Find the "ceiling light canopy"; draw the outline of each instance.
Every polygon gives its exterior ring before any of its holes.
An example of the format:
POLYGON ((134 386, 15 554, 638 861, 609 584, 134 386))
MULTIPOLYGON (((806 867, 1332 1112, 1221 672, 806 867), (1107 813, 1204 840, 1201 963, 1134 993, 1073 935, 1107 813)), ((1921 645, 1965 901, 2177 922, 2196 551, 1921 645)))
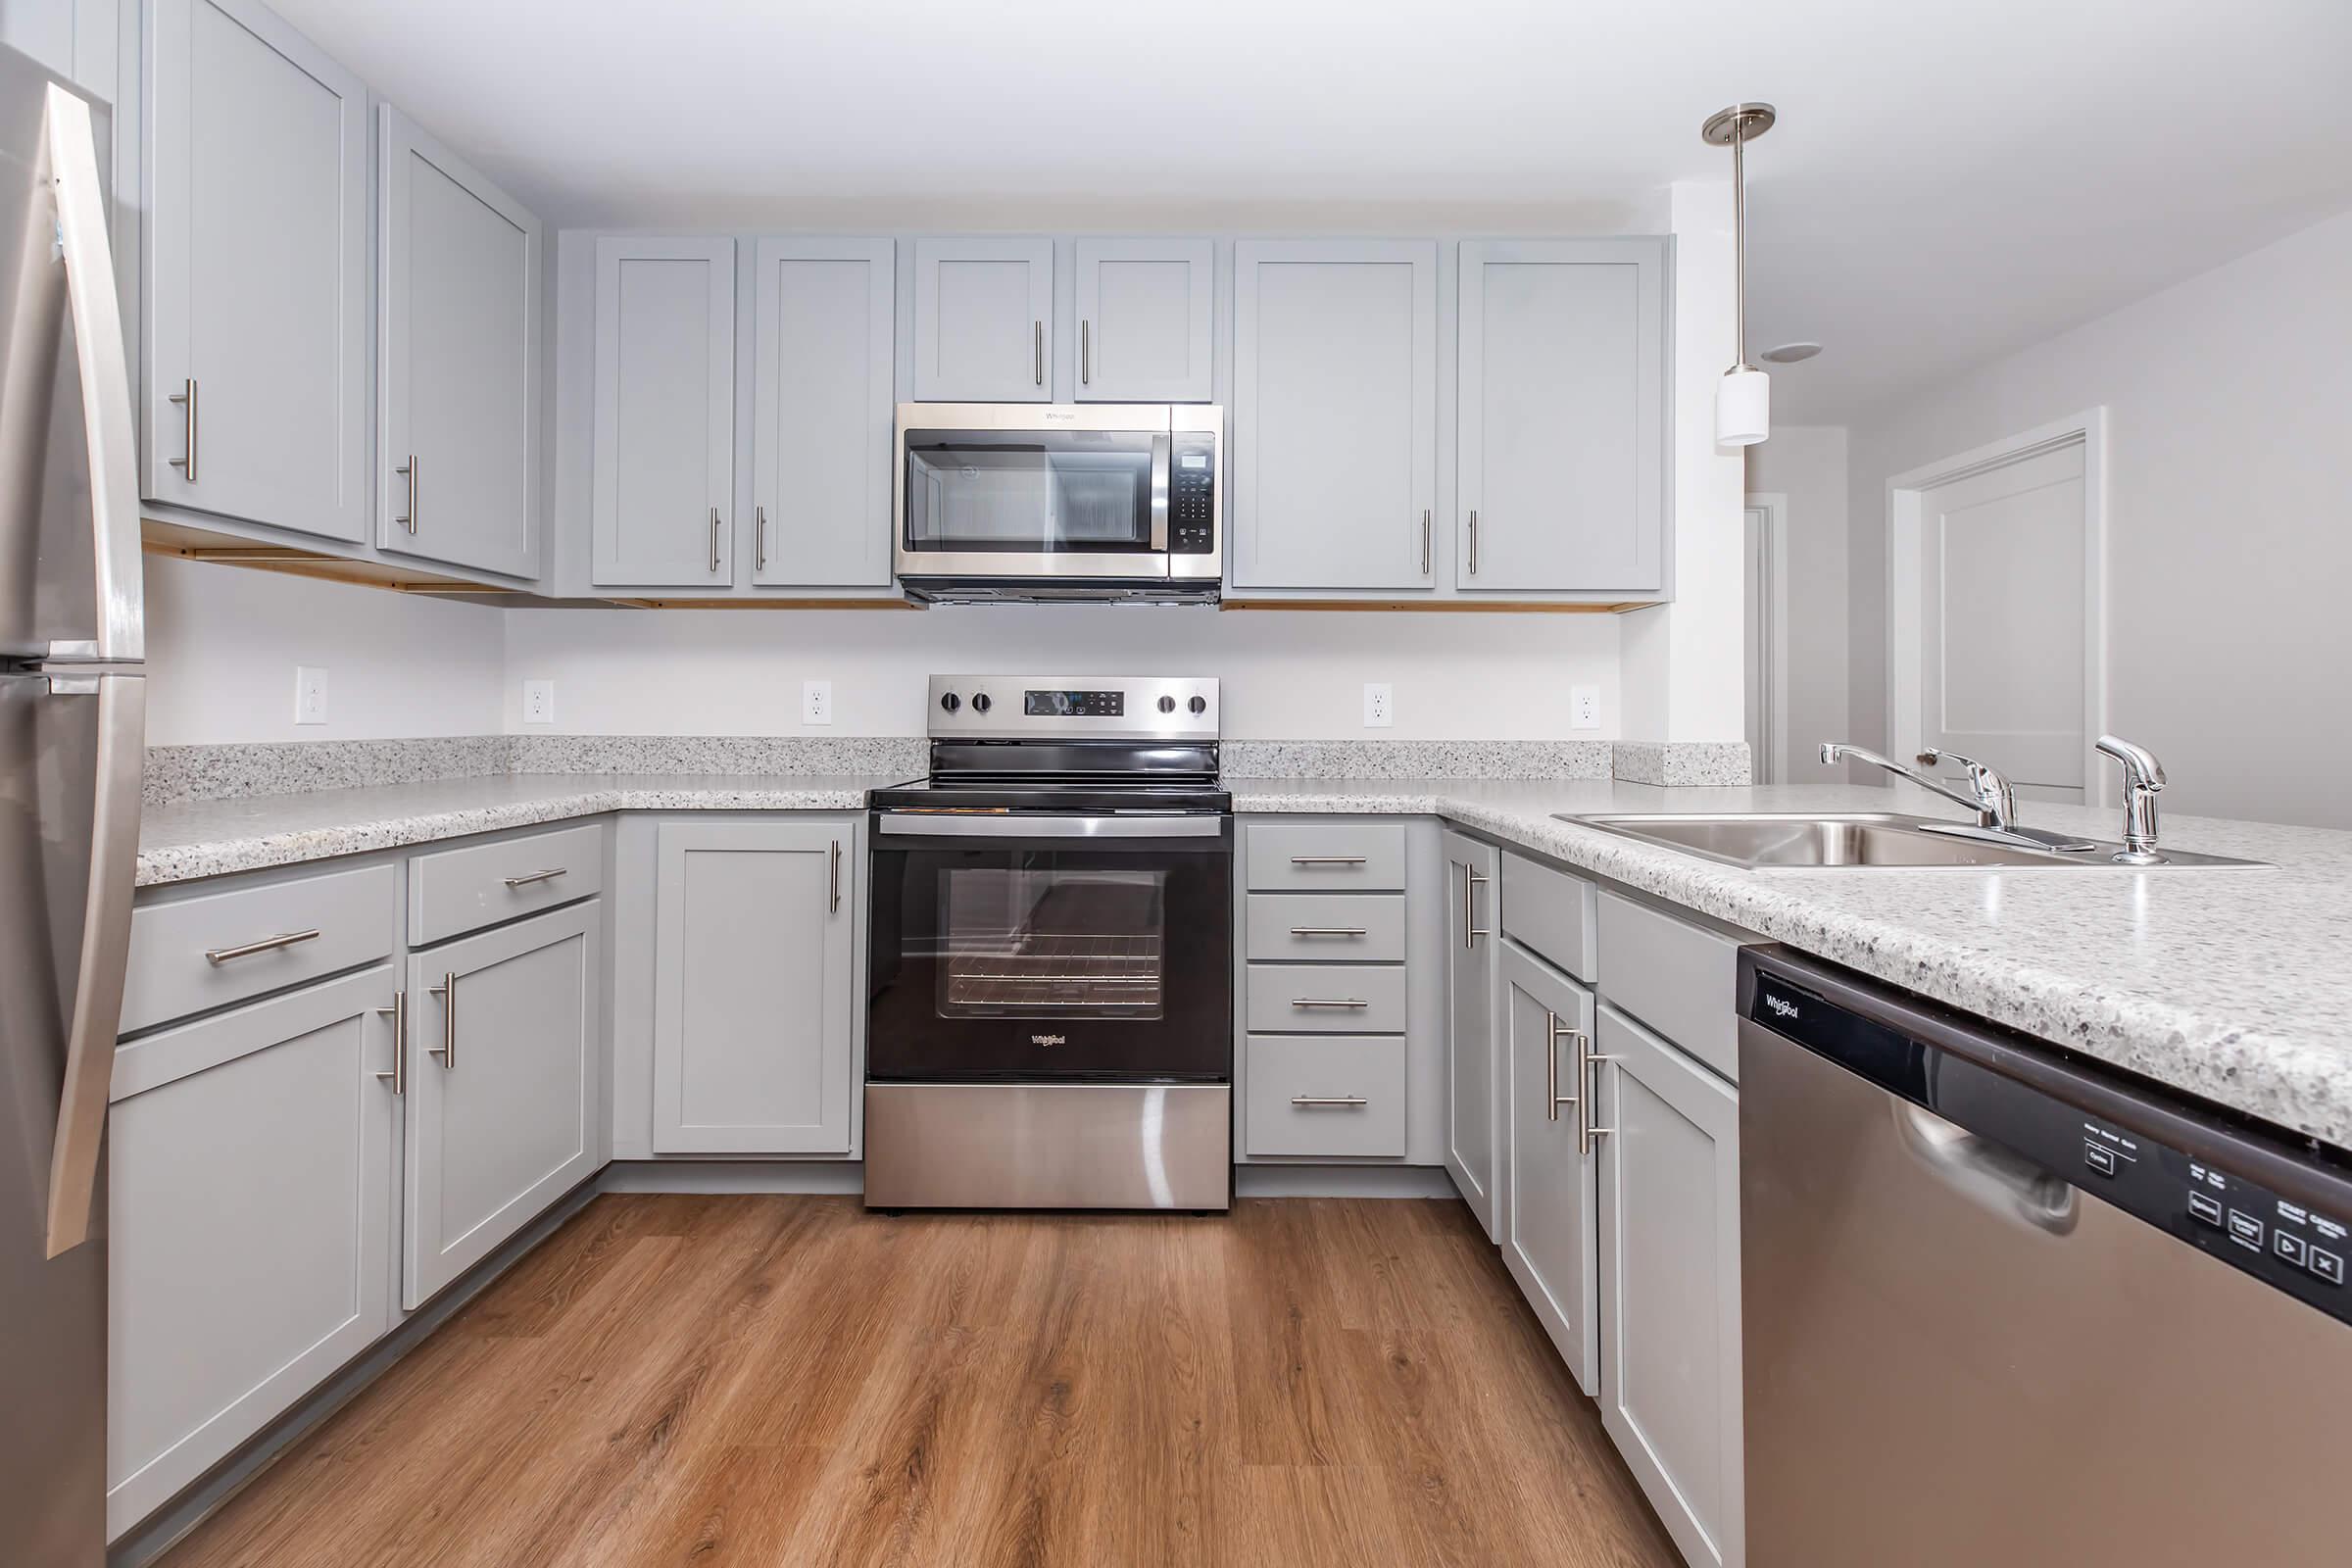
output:
POLYGON ((1747 363, 1745 347, 1745 249, 1743 151, 1745 142, 1771 129, 1778 116, 1772 105, 1761 103, 1739 103, 1710 116, 1702 127, 1702 140, 1713 146, 1730 145, 1734 154, 1737 360, 1719 383, 1716 407, 1716 437, 1719 445, 1745 446, 1763 442, 1769 435, 1770 380, 1765 371, 1747 363))

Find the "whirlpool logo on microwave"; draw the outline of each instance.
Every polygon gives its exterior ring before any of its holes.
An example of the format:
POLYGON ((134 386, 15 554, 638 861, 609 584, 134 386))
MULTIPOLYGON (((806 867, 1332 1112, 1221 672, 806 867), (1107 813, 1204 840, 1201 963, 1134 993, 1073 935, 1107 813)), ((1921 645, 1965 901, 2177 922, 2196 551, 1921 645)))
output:
POLYGON ((1064 1046, 1067 1042, 1067 1035, 1058 1033, 1042 1033, 1030 1035, 1032 1045, 1048 1048, 1064 1046))

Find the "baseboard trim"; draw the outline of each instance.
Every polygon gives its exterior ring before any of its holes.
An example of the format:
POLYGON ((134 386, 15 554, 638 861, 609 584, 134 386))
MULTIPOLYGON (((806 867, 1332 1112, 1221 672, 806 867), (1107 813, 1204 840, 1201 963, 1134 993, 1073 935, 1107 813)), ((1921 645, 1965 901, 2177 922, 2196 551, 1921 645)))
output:
POLYGON ((1417 1200, 1459 1197, 1443 1166, 1359 1166, 1355 1165, 1253 1163, 1236 1166, 1236 1196, 1243 1198, 1292 1198, 1318 1197, 1417 1200))
POLYGON ((599 1191, 627 1194, 858 1194, 862 1193, 862 1162, 844 1160, 688 1158, 684 1159, 615 1160, 606 1167, 597 1182, 599 1191))

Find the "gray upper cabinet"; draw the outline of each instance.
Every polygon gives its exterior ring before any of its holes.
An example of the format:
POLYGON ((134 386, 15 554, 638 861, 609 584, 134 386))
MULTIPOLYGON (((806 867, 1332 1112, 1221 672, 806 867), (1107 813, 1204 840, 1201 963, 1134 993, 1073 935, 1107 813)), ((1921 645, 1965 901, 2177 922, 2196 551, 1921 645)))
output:
POLYGON ((415 1308, 482 1259, 602 1163, 593 1123, 601 1099, 598 1075, 602 1044, 601 903, 592 901, 498 927, 412 956, 409 961, 407 1151, 403 1303, 415 1308))
POLYGON ((540 221, 400 112, 386 104, 380 114, 378 546, 386 550, 511 576, 533 577, 540 564, 536 473, 541 275, 540 221))
POLYGON ((1496 1025, 1503 1047, 1507 1211, 1497 1237, 1505 1263, 1580 1387, 1589 1395, 1595 1391, 1597 1371, 1596 1264, 1596 1163, 1583 1112, 1585 1062, 1593 1023, 1593 995, 1524 950, 1505 941, 1497 957, 1496 1025))
POLYGON ((729 587, 733 583, 735 246, 731 239, 622 236, 598 239, 594 370, 593 581, 600 586, 729 587))
POLYGON ((895 245, 890 239, 760 239, 755 271, 753 583, 763 586, 880 587, 891 583, 891 458, 894 419, 895 245))
POLYGON ((1447 863, 1445 895, 1446 910, 1448 1107, 1445 1162, 1455 1186, 1491 1240, 1501 1237, 1505 1220, 1498 1103, 1501 1094, 1494 1001, 1496 937, 1494 919, 1498 852, 1492 846, 1448 830, 1443 837, 1447 863))
POLYGON ((1437 420, 1437 246, 1426 241, 1239 241, 1235 248, 1235 341, 1231 422, 1233 450, 1231 583, 1235 589, 1422 589, 1435 581, 1437 420))
POLYGON ((1668 479, 1664 241, 1653 237, 1571 241, 1465 241, 1460 245, 1455 550, 1456 584, 1464 593, 1578 592, 1652 595, 1662 589, 1668 479))
POLYGON ((1075 311, 1077 330, 1077 400, 1147 403, 1209 402, 1213 397, 1212 359, 1213 242, 1207 239, 1080 238, 1075 243, 1075 311))
POLYGON ((850 1154, 857 1099, 855 935, 858 923, 853 879, 859 858, 852 821, 665 821, 660 829, 657 867, 653 1149, 661 1152, 850 1154))
POLYGON ((363 83, 270 13, 250 0, 154 0, 149 12, 149 98, 145 152, 149 192, 145 263, 145 494, 149 499, 353 544, 366 539, 368 482, 365 465, 368 320, 368 131, 363 83))
POLYGON ((918 239, 914 243, 914 400, 954 402, 1052 402, 1054 246, 1049 238, 983 236, 918 239))
POLYGON ((109 1152, 108 1534, 118 1537, 235 1449, 391 1326, 390 1224, 394 1206, 393 967, 384 964, 125 1044, 116 1055, 109 1152))

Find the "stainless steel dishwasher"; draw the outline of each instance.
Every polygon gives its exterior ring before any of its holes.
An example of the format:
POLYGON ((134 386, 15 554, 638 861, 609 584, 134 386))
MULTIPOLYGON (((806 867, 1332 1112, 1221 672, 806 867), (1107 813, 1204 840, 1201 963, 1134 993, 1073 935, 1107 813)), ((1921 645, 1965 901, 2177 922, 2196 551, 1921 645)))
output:
POLYGON ((2352 1171, 2315 1151, 1985 1024, 1778 949, 1742 953, 1740 993, 1746 1531, 1748 1568, 2058 1568, 2241 1563, 2277 1568, 2352 1563, 2352 1314, 2345 1278, 2352 1171))

